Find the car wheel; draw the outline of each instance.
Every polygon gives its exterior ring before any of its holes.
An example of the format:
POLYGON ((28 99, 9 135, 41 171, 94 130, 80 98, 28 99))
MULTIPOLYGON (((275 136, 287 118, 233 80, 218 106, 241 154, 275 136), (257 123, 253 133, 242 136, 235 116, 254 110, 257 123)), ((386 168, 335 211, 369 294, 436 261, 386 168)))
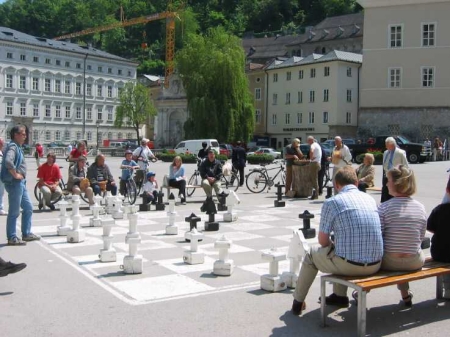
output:
POLYGON ((420 156, 416 153, 410 153, 408 156, 408 161, 413 164, 418 163, 419 161, 420 156))

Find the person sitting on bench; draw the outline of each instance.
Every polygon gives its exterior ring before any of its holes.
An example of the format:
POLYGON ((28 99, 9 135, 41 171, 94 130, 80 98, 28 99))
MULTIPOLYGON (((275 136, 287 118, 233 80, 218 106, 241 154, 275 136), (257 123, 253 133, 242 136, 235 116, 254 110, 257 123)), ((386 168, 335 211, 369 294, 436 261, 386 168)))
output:
MULTIPOLYGON (((400 165, 393 168, 387 172, 387 185, 389 193, 393 198, 379 205, 378 211, 380 218, 384 244, 384 253, 381 268, 382 270, 399 271, 409 271, 420 270, 425 262, 425 256, 421 249, 421 244, 426 232, 427 216, 424 205, 410 197, 416 192, 416 184, 414 172, 406 166, 400 165)), ((400 291, 405 306, 412 307, 412 294, 409 290, 409 285, 407 282, 396 285, 400 291)))
POLYGON ((185 170, 182 164, 182 160, 180 156, 176 156, 173 161, 169 168, 169 186, 179 189, 179 196, 181 200, 181 204, 186 204, 186 193, 185 188, 186 190, 185 170))
POLYGON ((220 180, 222 175, 222 163, 215 158, 215 152, 211 149, 209 149, 207 158, 201 162, 199 170, 202 180, 202 186, 207 196, 208 197, 212 197, 212 189, 213 187, 217 195, 222 194, 221 184, 220 180))
POLYGON ((156 173, 149 171, 146 175, 147 182, 143 185, 143 203, 146 204, 150 203, 155 204, 156 204, 157 198, 158 192, 157 194, 158 184, 155 177, 156 173))
POLYGON ((367 152, 364 156, 363 163, 356 170, 357 175, 358 179, 358 189, 364 193, 368 187, 373 187, 374 185, 375 168, 373 165, 375 159, 373 154, 367 152))

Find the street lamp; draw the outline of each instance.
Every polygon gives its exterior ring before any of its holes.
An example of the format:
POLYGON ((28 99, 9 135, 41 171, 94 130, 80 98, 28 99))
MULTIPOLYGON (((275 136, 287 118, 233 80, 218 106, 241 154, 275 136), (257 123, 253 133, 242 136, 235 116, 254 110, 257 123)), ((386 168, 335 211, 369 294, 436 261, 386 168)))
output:
POLYGON ((98 119, 96 122, 96 151, 98 154, 99 146, 99 128, 100 122, 98 119))

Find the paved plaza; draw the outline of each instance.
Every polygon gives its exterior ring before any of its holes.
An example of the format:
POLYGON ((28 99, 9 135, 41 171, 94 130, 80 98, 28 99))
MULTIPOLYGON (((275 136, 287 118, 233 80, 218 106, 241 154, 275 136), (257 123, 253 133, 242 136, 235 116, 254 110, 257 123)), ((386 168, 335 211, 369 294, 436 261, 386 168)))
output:
MULTIPOLYGON (((67 243, 66 238, 56 234, 59 212, 37 211, 37 203, 33 195, 36 171, 34 159, 28 158, 28 185, 36 210, 33 216, 33 232, 42 236, 42 241, 29 243, 26 247, 10 247, 5 245, 5 217, 0 218, 0 255, 7 260, 27 263, 28 267, 20 273, 0 279, 0 318, 1 336, 174 336, 351 336, 356 334, 356 308, 353 301, 348 309, 327 308, 329 315, 327 328, 320 327, 319 281, 315 282, 306 300, 307 308, 301 318, 291 315, 292 289, 275 294, 260 290, 260 276, 269 272, 269 264, 261 258, 261 253, 273 248, 286 253, 293 230, 303 227, 298 215, 306 210, 315 215, 311 223, 313 228, 318 229, 324 196, 314 201, 303 199, 285 199, 287 207, 274 209, 275 189, 255 195, 244 186, 237 191, 242 202, 236 207, 238 221, 230 223, 222 222, 223 212, 218 212, 216 219, 221 223, 219 232, 204 232, 204 240, 198 246, 205 255, 205 264, 189 265, 183 263, 183 251, 190 248, 183 235, 190 227, 183 219, 193 213, 202 218, 197 228, 203 232, 203 224, 208 217, 199 211, 205 195, 199 188, 185 205, 176 205, 179 234, 174 236, 165 235, 165 227, 168 222, 166 211, 139 212, 138 227, 142 240, 139 250, 144 259, 144 272, 137 275, 125 275, 121 269, 123 258, 129 251, 124 239, 128 230, 128 220, 116 220, 112 233, 114 237, 113 245, 117 252, 117 262, 100 263, 98 254, 103 245, 101 228, 89 226, 90 211, 83 207, 81 225, 86 232, 86 241, 74 244, 67 243), (223 235, 234 241, 229 256, 237 264, 233 273, 229 278, 212 275, 213 263, 219 257, 213 243, 223 235)), ((367 333, 373 336, 400 335, 416 336, 421 335, 444 336, 450 311, 448 302, 434 300, 434 278, 412 283, 411 288, 414 293, 414 307, 407 311, 400 303, 400 296, 395 286, 372 291, 368 296, 367 333)), ((418 194, 414 197, 424 204, 428 213, 441 201, 447 180, 450 161, 413 165, 418 181, 418 194)), ((158 162, 152 165, 159 183, 168 171, 169 163, 158 162)), ((108 158, 107 162, 115 177, 119 176, 120 158, 108 158)), ((377 166, 376 186, 381 186, 381 166, 377 166)), ((188 177, 194 172, 195 164, 185 164, 188 177)), ((289 270, 289 261, 281 261, 280 272, 289 270)), ((67 177, 67 163, 59 159, 64 177, 67 177)), ((379 202, 380 192, 369 192, 379 202)), ((312 244, 318 242, 315 238, 307 240, 312 244)))

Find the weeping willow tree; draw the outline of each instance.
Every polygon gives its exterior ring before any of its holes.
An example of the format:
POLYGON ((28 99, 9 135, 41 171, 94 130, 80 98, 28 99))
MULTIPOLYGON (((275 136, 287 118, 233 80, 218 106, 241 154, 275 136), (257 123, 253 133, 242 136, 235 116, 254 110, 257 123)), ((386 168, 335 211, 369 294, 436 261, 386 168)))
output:
POLYGON ((254 126, 254 109, 253 98, 249 90, 247 78, 245 72, 245 57, 240 40, 236 37, 226 33, 221 27, 209 29, 206 35, 190 35, 184 47, 178 54, 176 59, 177 67, 185 89, 188 101, 189 117, 184 126, 186 139, 199 138, 215 138, 222 142, 238 140, 248 141, 253 134, 254 126))

